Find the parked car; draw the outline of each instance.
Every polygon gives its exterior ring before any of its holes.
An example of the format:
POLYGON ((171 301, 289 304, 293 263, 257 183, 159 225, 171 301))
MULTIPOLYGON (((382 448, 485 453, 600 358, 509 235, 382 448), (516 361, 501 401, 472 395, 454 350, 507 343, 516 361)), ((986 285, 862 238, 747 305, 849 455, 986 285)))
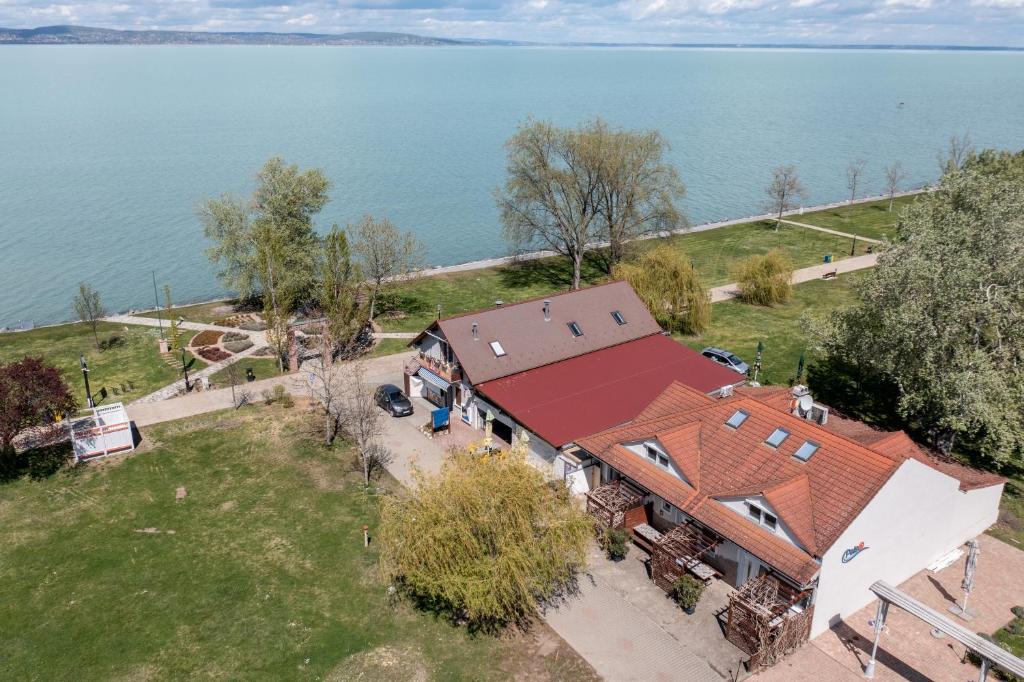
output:
POLYGON ((736 355, 726 350, 710 347, 702 350, 702 355, 740 374, 746 375, 749 369, 749 365, 736 355))
POLYGON ((391 384, 380 385, 376 390, 375 397, 376 404, 394 417, 399 417, 408 416, 413 414, 413 406, 410 400, 399 387, 391 384))

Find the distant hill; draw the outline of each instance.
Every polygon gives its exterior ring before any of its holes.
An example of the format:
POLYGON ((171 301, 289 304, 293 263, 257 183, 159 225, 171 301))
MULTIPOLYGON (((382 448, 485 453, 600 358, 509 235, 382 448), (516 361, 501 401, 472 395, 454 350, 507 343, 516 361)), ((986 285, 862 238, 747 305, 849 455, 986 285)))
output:
POLYGON ((18 29, 0 28, 0 44, 33 44, 174 45, 198 45, 207 44, 230 45, 398 45, 431 46, 460 45, 462 41, 400 33, 376 32, 354 32, 334 35, 306 33, 174 31, 152 30, 118 30, 80 26, 49 26, 30 29, 18 29))

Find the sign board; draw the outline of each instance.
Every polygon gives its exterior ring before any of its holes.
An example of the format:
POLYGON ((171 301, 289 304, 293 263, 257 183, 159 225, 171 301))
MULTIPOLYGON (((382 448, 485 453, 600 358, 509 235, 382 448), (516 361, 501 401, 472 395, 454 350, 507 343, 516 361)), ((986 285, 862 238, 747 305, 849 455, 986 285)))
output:
POLYGON ((841 558, 841 562, 845 564, 851 561, 868 548, 862 540, 857 545, 844 551, 841 558))
POLYGON ((450 410, 446 407, 431 410, 433 431, 437 431, 449 427, 450 415, 450 410))

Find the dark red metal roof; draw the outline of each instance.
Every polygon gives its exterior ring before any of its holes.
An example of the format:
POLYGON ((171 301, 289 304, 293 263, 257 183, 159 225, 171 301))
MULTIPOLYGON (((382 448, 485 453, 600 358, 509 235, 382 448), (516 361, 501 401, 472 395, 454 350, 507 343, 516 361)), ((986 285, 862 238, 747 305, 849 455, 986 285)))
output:
POLYGON ((654 335, 480 384, 475 388, 526 428, 552 445, 560 447, 577 439, 630 421, 675 380, 704 393, 709 393, 727 385, 736 385, 745 381, 744 377, 717 364, 666 336, 654 335))

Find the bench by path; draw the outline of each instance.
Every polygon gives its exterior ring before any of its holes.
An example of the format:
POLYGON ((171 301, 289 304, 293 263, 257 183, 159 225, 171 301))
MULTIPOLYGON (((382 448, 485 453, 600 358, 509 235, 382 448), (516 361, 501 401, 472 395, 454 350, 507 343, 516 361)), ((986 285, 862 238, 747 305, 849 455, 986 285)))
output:
MULTIPOLYGON (((830 263, 812 266, 794 271, 792 284, 798 284, 821 279, 828 273, 840 274, 873 267, 877 264, 879 254, 873 253, 844 259, 830 263)), ((738 297, 738 283, 734 282, 709 289, 710 301, 714 303, 733 299, 738 297)))
POLYGON ((843 237, 854 239, 868 243, 875 244, 881 244, 883 241, 875 239, 831 229, 800 222, 784 219, 780 221, 787 224, 817 231, 843 237))

